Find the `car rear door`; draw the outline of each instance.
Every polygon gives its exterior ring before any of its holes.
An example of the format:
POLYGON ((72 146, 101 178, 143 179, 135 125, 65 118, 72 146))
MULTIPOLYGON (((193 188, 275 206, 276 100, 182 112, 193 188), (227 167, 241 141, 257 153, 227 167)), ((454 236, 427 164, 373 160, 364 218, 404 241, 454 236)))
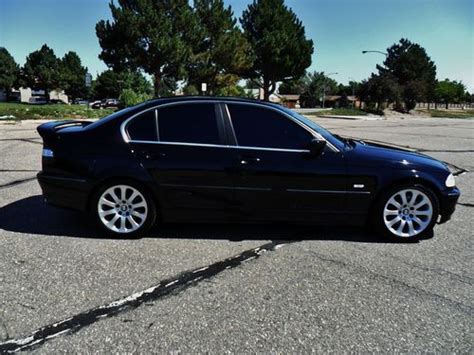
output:
POLYGON ((258 219, 297 220, 308 220, 324 222, 325 218, 339 215, 344 208, 346 183, 346 169, 343 154, 327 145, 323 153, 316 156, 309 153, 308 146, 314 137, 311 132, 279 110, 268 106, 240 103, 228 103, 225 112, 229 128, 233 133, 236 146, 233 150, 235 178, 235 198, 240 208, 242 215, 258 219))
POLYGON ((169 220, 189 219, 208 220, 227 218, 233 201, 233 185, 232 176, 228 168, 232 163, 232 154, 226 147, 221 113, 218 106, 213 102, 184 102, 162 105, 143 114, 148 116, 143 118, 149 122, 147 126, 141 129, 146 135, 138 139, 133 139, 134 121, 130 121, 128 131, 131 136, 131 143, 143 165, 149 172, 158 186, 160 201, 160 207, 165 218, 169 220))

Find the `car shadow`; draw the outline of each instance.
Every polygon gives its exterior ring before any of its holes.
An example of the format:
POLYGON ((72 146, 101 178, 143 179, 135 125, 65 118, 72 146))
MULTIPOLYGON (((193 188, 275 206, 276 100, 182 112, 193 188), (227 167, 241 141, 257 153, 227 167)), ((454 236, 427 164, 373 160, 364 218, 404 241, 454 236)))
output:
MULTIPOLYGON (((369 232, 362 228, 349 227, 331 227, 300 225, 283 223, 261 224, 221 223, 163 223, 152 228, 146 237, 153 238, 200 239, 225 239, 230 241, 257 240, 335 240, 370 243, 391 243, 377 234, 369 232)), ((25 234, 44 235, 66 237, 97 238, 105 238, 89 216, 84 213, 54 207, 44 203, 42 196, 38 195, 19 200, 0 208, 0 229, 25 234)))

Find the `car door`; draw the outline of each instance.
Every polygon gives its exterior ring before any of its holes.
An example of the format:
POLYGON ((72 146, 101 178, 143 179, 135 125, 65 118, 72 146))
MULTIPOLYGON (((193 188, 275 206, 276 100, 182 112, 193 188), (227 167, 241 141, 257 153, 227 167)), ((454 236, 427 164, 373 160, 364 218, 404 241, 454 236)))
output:
POLYGON ((233 133, 236 146, 233 150, 235 175, 235 198, 241 209, 242 214, 256 219, 303 220, 310 218, 315 221, 319 218, 324 222, 325 218, 337 215, 344 209, 346 182, 346 168, 343 154, 327 145, 323 152, 317 155, 311 154, 308 147, 314 136, 311 131, 295 121, 280 110, 269 106, 241 103, 227 103, 226 118, 229 128, 233 133))
POLYGON ((128 133, 131 137, 131 143, 142 164, 149 172, 158 186, 160 201, 160 207, 165 218, 169 220, 184 219, 212 220, 222 218, 226 218, 233 201, 233 180, 228 168, 232 162, 231 152, 225 148, 221 114, 214 102, 181 102, 163 105, 151 110, 132 120, 128 126, 128 133), (146 132, 144 137, 134 138, 134 130, 146 132), (141 120, 144 127, 135 130, 134 125, 139 125, 141 120))

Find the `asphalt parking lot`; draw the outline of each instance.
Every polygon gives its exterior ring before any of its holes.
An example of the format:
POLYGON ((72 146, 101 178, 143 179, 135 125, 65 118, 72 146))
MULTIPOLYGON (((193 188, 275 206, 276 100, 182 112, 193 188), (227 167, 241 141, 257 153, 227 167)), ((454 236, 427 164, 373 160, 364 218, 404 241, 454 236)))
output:
MULTIPOLYGON (((40 168, 41 140, 36 131, 37 122, 26 121, 15 124, 0 121, 0 351, 28 349, 43 353, 60 352, 213 352, 277 352, 281 353, 343 351, 451 352, 472 353, 473 315, 473 275, 474 182, 473 173, 465 173, 456 179, 462 195, 452 220, 435 228, 434 237, 417 243, 389 243, 360 229, 307 227, 282 225, 211 225, 185 224, 156 226, 147 238, 136 240, 117 240, 98 238, 96 228, 81 214, 44 205, 34 176, 40 168)), ((318 123, 338 134, 387 142, 415 149, 474 172, 474 120, 415 118, 380 121, 317 119, 318 123)))

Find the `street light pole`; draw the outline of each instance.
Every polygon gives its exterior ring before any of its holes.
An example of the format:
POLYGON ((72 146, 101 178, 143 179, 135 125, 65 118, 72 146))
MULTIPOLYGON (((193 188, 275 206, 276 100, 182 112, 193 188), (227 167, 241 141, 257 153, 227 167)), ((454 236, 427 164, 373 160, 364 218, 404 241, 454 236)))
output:
POLYGON ((364 50, 363 49, 362 54, 371 53, 376 53, 381 54, 385 56, 388 56, 388 53, 376 50, 364 50))
POLYGON ((326 79, 331 75, 335 75, 339 74, 336 72, 332 72, 334 73, 330 73, 324 76, 323 89, 322 107, 323 108, 325 108, 326 85, 326 79))
POLYGON ((352 104, 353 109, 355 106, 355 98, 354 83, 355 79, 351 77, 349 77, 350 82, 351 80, 352 96, 353 99, 352 104))
MULTIPOLYGON (((381 54, 387 57, 388 57, 388 53, 386 52, 375 50, 364 50, 363 49, 362 54, 371 53, 376 53, 381 54)), ((402 53, 406 53, 413 45, 413 43, 411 43, 408 47, 404 49, 402 53)))

